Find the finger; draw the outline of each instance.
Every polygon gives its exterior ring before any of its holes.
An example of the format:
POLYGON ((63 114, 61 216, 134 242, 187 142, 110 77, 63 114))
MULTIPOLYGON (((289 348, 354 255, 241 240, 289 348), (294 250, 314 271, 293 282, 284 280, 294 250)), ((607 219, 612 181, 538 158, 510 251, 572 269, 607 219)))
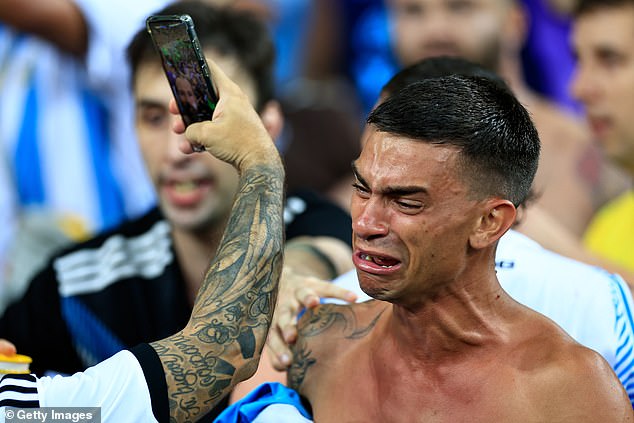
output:
POLYGON ((0 339, 0 354, 11 356, 16 354, 16 348, 14 344, 5 339, 0 339))
POLYGON ((178 141, 178 147, 180 151, 186 154, 190 154, 194 152, 194 150, 191 143, 183 139, 178 141))
POLYGON ((298 303, 289 303, 284 305, 278 305, 276 312, 273 319, 272 326, 277 328, 280 330, 290 325, 295 325, 297 320, 298 311, 300 306, 298 303))
POLYGON ((284 305, 278 305, 272 326, 281 332, 282 338, 285 344, 294 344, 297 338, 297 319, 300 308, 300 304, 295 302, 290 302, 284 305))
POLYGON ((310 287, 305 286, 297 289, 295 293, 295 297, 304 307, 309 308, 313 308, 320 304, 320 296, 310 287))
POLYGON ((269 359, 273 367, 277 370, 282 371, 287 369, 291 363, 291 352, 287 344, 286 344, 278 331, 272 330, 269 334, 267 341, 267 346, 270 352, 269 359))
POLYGON ((186 129, 186 126, 180 115, 178 115, 173 117, 172 122, 172 129, 175 133, 180 134, 184 133, 186 129))
POLYGON ((282 332, 282 337, 286 345, 292 345, 296 343, 297 337, 297 319, 296 319, 290 323, 280 327, 282 332))
POLYGON ((222 70, 213 60, 207 59, 207 63, 211 74, 211 78, 215 85, 217 90, 219 99, 222 99, 224 93, 228 91, 236 91, 237 86, 222 70))
POLYGON ((307 307, 309 306, 308 301, 314 301, 314 297, 316 296, 320 298, 334 298, 349 302, 355 302, 357 299, 357 295, 351 291, 329 282, 318 280, 311 280, 310 283, 305 286, 297 289, 296 296, 297 300, 299 301, 307 307))
POLYGON ((171 98, 169 102, 169 112, 176 115, 180 115, 180 111, 179 110, 176 102, 174 98, 171 98))

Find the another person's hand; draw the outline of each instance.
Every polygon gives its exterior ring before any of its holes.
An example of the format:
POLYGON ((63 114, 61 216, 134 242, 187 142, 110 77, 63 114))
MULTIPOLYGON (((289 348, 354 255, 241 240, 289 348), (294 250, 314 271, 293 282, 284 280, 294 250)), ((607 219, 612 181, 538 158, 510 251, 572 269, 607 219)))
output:
POLYGON ((13 344, 9 341, 5 339, 0 339, 0 354, 7 356, 11 356, 16 355, 17 351, 15 345, 13 344))
POLYGON ((349 302, 356 302, 357 296, 352 292, 326 281, 296 273, 291 269, 285 266, 280 281, 278 299, 267 341, 267 346, 270 350, 270 361, 274 368, 281 371, 285 370, 291 365, 292 355, 289 347, 297 340, 297 323, 300 312, 305 308, 312 308, 320 304, 321 298, 335 298, 349 302))

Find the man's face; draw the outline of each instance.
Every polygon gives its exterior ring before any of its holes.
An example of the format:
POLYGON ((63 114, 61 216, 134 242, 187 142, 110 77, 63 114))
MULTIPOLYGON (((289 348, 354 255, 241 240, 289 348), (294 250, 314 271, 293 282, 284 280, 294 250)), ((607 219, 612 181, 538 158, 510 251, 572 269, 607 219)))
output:
POLYGON ((434 145, 370 129, 366 131, 361 154, 355 163, 355 183, 351 203, 351 212, 353 223, 353 261, 357 269, 361 288, 372 297, 405 305, 414 305, 428 294, 456 278, 466 268, 469 237, 480 211, 478 200, 469 199, 469 190, 456 171, 457 149, 448 146, 434 145))
MULTIPOLYGON (((216 225, 223 224, 230 211, 237 188, 238 174, 232 166, 215 158, 209 153, 182 154, 178 147, 178 141, 185 136, 175 134, 172 130, 172 124, 178 117, 169 113, 168 104, 173 97, 160 63, 146 62, 141 64, 136 75, 134 92, 136 115, 136 130, 145 163, 158 195, 162 212, 175 228, 191 231, 213 229, 216 225)), ((239 67, 235 61, 206 52, 207 57, 215 61, 243 90, 254 103, 255 99, 254 83, 239 67)))
POLYGON ((497 71, 511 2, 507 0, 388 0, 394 50, 402 65, 406 66, 426 58, 444 55, 459 56, 482 65, 493 71, 497 71))
POLYGON ((602 146, 607 156, 622 166, 629 172, 634 173, 634 6, 604 8, 584 15, 576 20, 573 31, 573 44, 578 60, 576 73, 572 86, 573 93, 585 106, 587 117, 594 134, 602 146))
POLYGON ((176 88, 181 104, 188 104, 195 110, 198 104, 196 98, 193 88, 189 81, 182 77, 178 77, 175 81, 176 88))

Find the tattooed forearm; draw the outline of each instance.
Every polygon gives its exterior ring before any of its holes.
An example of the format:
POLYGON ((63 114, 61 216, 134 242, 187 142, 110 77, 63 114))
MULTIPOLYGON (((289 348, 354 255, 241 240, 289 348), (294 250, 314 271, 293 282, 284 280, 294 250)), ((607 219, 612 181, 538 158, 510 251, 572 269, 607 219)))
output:
POLYGON ((172 420, 193 421, 205 414, 227 394, 237 382, 247 378, 255 371, 270 323, 277 294, 277 286, 282 266, 283 236, 282 210, 283 198, 283 172, 282 168, 263 166, 246 170, 241 177, 240 186, 231 215, 217 254, 199 290, 190 321, 185 329, 178 334, 152 344, 161 359, 166 375, 172 420))

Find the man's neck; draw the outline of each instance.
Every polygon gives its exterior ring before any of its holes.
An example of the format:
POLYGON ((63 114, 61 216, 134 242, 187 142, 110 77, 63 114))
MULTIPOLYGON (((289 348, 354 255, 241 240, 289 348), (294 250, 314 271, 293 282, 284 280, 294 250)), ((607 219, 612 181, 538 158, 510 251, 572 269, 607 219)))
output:
POLYGON ((209 231, 197 233, 193 231, 186 231, 179 229, 173 229, 174 248, 184 279, 187 291, 187 296, 190 304, 193 305, 198 290, 211 261, 215 255, 223 233, 224 225, 218 225, 222 228, 218 231, 209 231))
POLYGON ((426 301, 416 309, 407 308, 394 304, 388 323, 382 327, 386 330, 385 336, 393 337, 396 347, 402 349, 401 354, 409 354, 412 359, 427 363, 438 363, 439 361, 459 359, 459 356, 473 352, 475 348, 483 348, 492 347, 504 342, 508 335, 509 321, 513 315, 512 310, 519 306, 502 289, 493 275, 492 280, 486 283, 447 288, 426 301))

